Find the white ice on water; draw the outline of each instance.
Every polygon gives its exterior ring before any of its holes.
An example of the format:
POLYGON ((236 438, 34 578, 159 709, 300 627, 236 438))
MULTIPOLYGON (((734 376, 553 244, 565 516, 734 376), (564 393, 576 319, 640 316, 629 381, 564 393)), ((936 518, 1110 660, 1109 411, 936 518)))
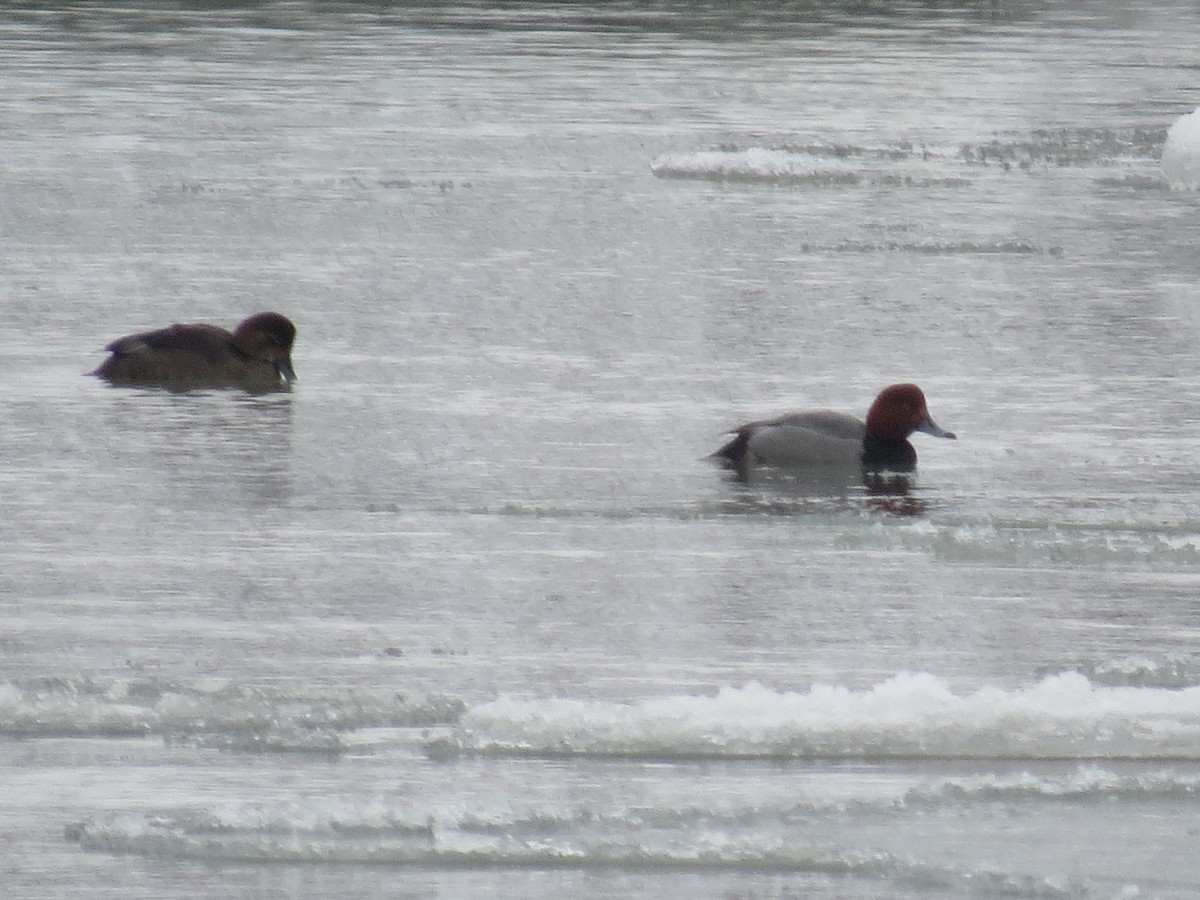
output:
POLYGON ((1168 132, 1162 158, 1162 174, 1173 189, 1193 191, 1200 190, 1200 106, 1196 110, 1177 119, 1168 132))

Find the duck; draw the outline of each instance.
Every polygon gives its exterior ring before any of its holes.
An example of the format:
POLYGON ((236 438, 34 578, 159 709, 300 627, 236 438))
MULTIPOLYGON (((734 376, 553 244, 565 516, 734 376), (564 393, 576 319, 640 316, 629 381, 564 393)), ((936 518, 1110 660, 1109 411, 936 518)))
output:
POLYGON ((296 379, 291 353, 296 334, 296 327, 287 317, 275 312, 261 312, 247 318, 232 332, 218 326, 205 323, 179 324, 118 338, 104 348, 111 355, 91 374, 117 386, 160 387, 178 391, 212 388, 238 388, 255 393, 288 389, 296 379))
POLYGON ((795 412, 745 424, 728 432, 735 436, 710 456, 745 478, 759 465, 793 470, 861 467, 865 471, 907 473, 915 471, 918 456, 908 438, 916 431, 947 439, 957 439, 955 434, 940 427, 930 416, 924 392, 915 383, 892 384, 879 392, 869 410, 865 422, 853 416, 825 409, 795 412))

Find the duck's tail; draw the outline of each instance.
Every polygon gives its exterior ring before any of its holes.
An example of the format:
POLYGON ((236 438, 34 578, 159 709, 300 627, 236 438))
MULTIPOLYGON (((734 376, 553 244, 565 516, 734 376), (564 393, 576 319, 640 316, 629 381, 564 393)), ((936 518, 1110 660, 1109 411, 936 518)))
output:
POLYGON ((754 456, 748 445, 753 432, 752 427, 743 427, 732 433, 734 437, 711 454, 707 458, 715 460, 725 467, 735 472, 738 479, 742 481, 748 481, 754 462, 754 456))
POLYGON ((750 430, 746 429, 739 429, 731 440, 709 455, 707 458, 716 460, 731 468, 740 468, 744 465, 749 453, 750 430))

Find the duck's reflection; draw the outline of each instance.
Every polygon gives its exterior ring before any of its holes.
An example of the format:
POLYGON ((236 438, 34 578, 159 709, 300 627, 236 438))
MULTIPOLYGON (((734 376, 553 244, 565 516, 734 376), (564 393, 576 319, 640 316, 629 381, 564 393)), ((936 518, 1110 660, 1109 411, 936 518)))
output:
POLYGON ((224 391, 175 394, 160 391, 136 390, 113 398, 107 419, 112 427, 96 441, 109 447, 117 467, 126 469, 131 482, 151 491, 158 484, 175 500, 196 507, 228 505, 268 506, 284 504, 293 496, 292 445, 294 403, 290 394, 256 396, 224 391))
POLYGON ((730 476, 729 483, 738 489, 733 508, 744 512, 771 513, 790 515, 866 508, 893 516, 920 517, 929 511, 929 502, 915 493, 916 483, 915 472, 870 471, 859 468, 831 468, 796 471, 763 468, 730 476))
POLYGON ((920 517, 925 515, 929 508, 928 501, 912 493, 915 483, 915 472, 901 473, 864 471, 862 480, 867 496, 867 506, 871 509, 899 517, 920 517))

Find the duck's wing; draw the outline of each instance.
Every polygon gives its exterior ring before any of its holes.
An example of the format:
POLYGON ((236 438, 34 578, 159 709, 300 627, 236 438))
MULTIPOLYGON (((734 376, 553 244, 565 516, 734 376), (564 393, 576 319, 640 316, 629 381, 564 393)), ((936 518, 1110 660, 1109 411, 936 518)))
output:
POLYGON ((117 356, 130 356, 166 352, 194 354, 211 363, 220 363, 234 356, 235 352, 231 333, 221 327, 205 324, 175 324, 165 328, 122 337, 108 344, 105 349, 117 356))

